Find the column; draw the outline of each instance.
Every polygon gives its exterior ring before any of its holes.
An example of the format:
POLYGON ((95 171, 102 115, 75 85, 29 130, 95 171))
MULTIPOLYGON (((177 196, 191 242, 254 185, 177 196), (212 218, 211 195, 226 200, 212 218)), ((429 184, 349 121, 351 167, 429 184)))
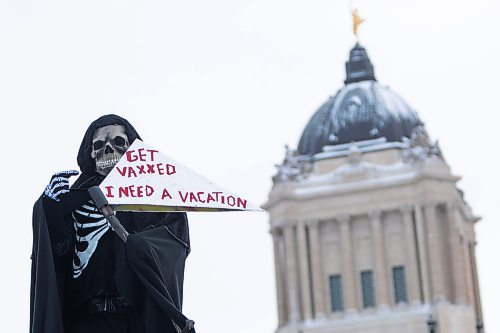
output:
POLYGON ((429 250, 429 258, 431 270, 432 295, 432 299, 437 302, 445 299, 445 293, 443 265, 443 255, 441 245, 442 240, 440 236, 437 216, 436 215, 436 203, 427 203, 424 208, 427 231, 429 250))
POLYGON ((422 211, 422 206, 416 204, 415 209, 416 225, 417 235, 418 253, 420 272, 420 276, 422 287, 422 296, 424 303, 430 303, 430 284, 429 271, 428 252, 426 239, 426 235, 424 225, 424 221, 422 211))
POLYGON ((454 302, 457 304, 464 304, 466 301, 466 287, 464 269, 464 259, 463 252, 461 248, 461 237, 459 225, 460 221, 456 219, 458 217, 456 204, 448 202, 446 206, 447 212, 447 218, 449 234, 449 240, 453 277, 453 288, 454 302))
POLYGON ((295 245, 295 234, 293 225, 288 225, 284 227, 284 240, 285 254, 286 270, 288 302, 289 318, 289 322, 293 325, 298 322, 299 318, 298 297, 297 268, 296 264, 295 245))
POLYGON ((420 303, 420 286, 418 274, 418 260, 416 250, 416 239, 414 231, 413 218, 412 219, 413 206, 404 206, 401 210, 402 214, 405 233, 405 238, 407 254, 406 266, 407 272, 408 291, 409 303, 416 304, 420 303))
POLYGON ((466 295, 468 304, 475 306, 475 302, 473 276, 473 269, 472 269, 469 245, 470 240, 469 239, 467 234, 462 244, 462 252, 465 259, 464 261, 465 263, 464 267, 465 269, 465 279, 467 287, 467 291, 466 295))
POLYGON ((277 302, 278 312, 279 326, 286 324, 287 315, 286 292, 284 277, 285 277, 285 268, 283 243, 283 237, 281 232, 282 231, 274 227, 271 232, 273 239, 275 264, 276 284, 277 302))
POLYGON ((351 234, 350 217, 349 215, 342 215, 337 218, 340 224, 340 225, 342 256, 342 283, 344 287, 344 307, 347 312, 353 312, 358 309, 357 292, 357 280, 355 273, 355 267, 353 259, 351 234))
POLYGON ((313 299, 315 312, 314 317, 317 318, 324 318, 326 313, 325 298, 326 293, 325 290, 323 265, 319 229, 319 220, 308 221, 308 223, 310 240, 312 277, 313 293, 313 299))
POLYGON ((306 226, 303 221, 299 221, 297 228, 297 240, 299 263, 299 271, 300 283, 301 299, 303 319, 307 321, 312 319, 311 293, 309 271, 309 260, 307 242, 306 230, 306 226))
POLYGON ((478 279, 476 259, 475 251, 476 243, 475 239, 470 245, 472 273, 473 278, 474 290, 474 299, 475 305, 476 319, 482 323, 483 323, 482 305, 481 304, 480 293, 478 279))
POLYGON ((376 304, 381 308, 388 307, 389 303, 389 288, 388 290, 389 283, 387 271, 386 255, 384 245, 382 225, 382 221, 381 219, 382 215, 381 211, 374 211, 369 214, 371 219, 374 253, 375 275, 376 304))

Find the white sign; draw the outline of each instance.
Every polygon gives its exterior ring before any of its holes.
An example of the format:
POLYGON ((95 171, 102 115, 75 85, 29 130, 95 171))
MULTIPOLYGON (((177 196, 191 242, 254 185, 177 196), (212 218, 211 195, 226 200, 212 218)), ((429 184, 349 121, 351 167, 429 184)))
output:
POLYGON ((257 207, 251 204, 245 199, 222 188, 153 148, 136 139, 113 169, 99 186, 110 204, 118 211, 262 211, 257 207))

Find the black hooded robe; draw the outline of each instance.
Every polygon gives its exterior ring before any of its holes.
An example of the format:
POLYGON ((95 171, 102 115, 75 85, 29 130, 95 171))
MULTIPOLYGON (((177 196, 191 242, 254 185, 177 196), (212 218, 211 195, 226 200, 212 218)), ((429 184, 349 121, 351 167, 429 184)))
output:
MULTIPOLYGON (((137 332, 143 333, 194 332, 193 323, 180 312, 182 308, 184 263, 189 251, 189 234, 186 213, 125 213, 117 212, 117 217, 136 226, 140 225, 140 232, 131 232, 126 244, 121 244, 123 249, 113 263, 116 267, 115 281, 119 294, 132 302, 139 325, 137 332)), ((67 240, 75 238, 74 234, 63 237, 73 229, 59 225, 64 232, 50 232, 52 214, 47 214, 50 202, 42 197, 34 204, 33 217, 33 240, 30 315, 30 333, 64 333, 68 326, 67 301, 72 297, 67 290, 68 280, 72 278, 72 251, 67 251, 75 246, 67 240)), ((128 121, 116 115, 107 115, 96 120, 89 127, 82 142, 78 156, 78 162, 82 173, 72 187, 73 191, 62 197, 61 201, 66 211, 78 208, 89 199, 86 189, 100 183, 104 177, 96 173, 94 163, 90 156, 93 134, 96 129, 109 125, 123 125, 130 143, 140 137, 128 121)))

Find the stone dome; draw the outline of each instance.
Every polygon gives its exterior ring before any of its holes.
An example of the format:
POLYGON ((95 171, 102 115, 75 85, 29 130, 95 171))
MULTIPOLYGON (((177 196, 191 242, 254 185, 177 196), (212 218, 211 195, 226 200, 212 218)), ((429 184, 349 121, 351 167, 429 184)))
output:
POLYGON ((303 131, 297 150, 300 155, 313 155, 322 151, 322 147, 385 137, 390 142, 401 141, 403 137, 410 138, 413 129, 422 124, 415 111, 397 94, 387 87, 378 83, 375 78, 373 67, 364 48, 357 43, 351 51, 349 60, 346 64, 346 85, 334 96, 329 98, 315 113, 303 131))

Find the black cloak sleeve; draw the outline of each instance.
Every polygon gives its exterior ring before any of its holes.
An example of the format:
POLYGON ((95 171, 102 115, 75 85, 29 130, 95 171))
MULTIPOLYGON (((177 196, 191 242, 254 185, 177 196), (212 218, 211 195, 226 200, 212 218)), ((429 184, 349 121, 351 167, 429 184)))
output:
POLYGON ((31 281, 30 304, 30 333, 64 333, 63 320, 61 308, 61 298, 60 290, 62 290, 64 279, 63 273, 60 269, 56 269, 44 209, 42 197, 34 204, 33 215, 33 239, 31 281))
MULTIPOLYGON (((169 333, 173 332, 195 333, 194 321, 190 320, 182 314, 183 285, 185 260, 189 252, 188 246, 165 225, 144 230, 138 233, 130 233, 125 246, 126 254, 117 272, 116 282, 120 294, 131 300, 135 306, 146 333, 169 333)), ((187 223, 186 214, 171 213, 171 220, 187 223)))

